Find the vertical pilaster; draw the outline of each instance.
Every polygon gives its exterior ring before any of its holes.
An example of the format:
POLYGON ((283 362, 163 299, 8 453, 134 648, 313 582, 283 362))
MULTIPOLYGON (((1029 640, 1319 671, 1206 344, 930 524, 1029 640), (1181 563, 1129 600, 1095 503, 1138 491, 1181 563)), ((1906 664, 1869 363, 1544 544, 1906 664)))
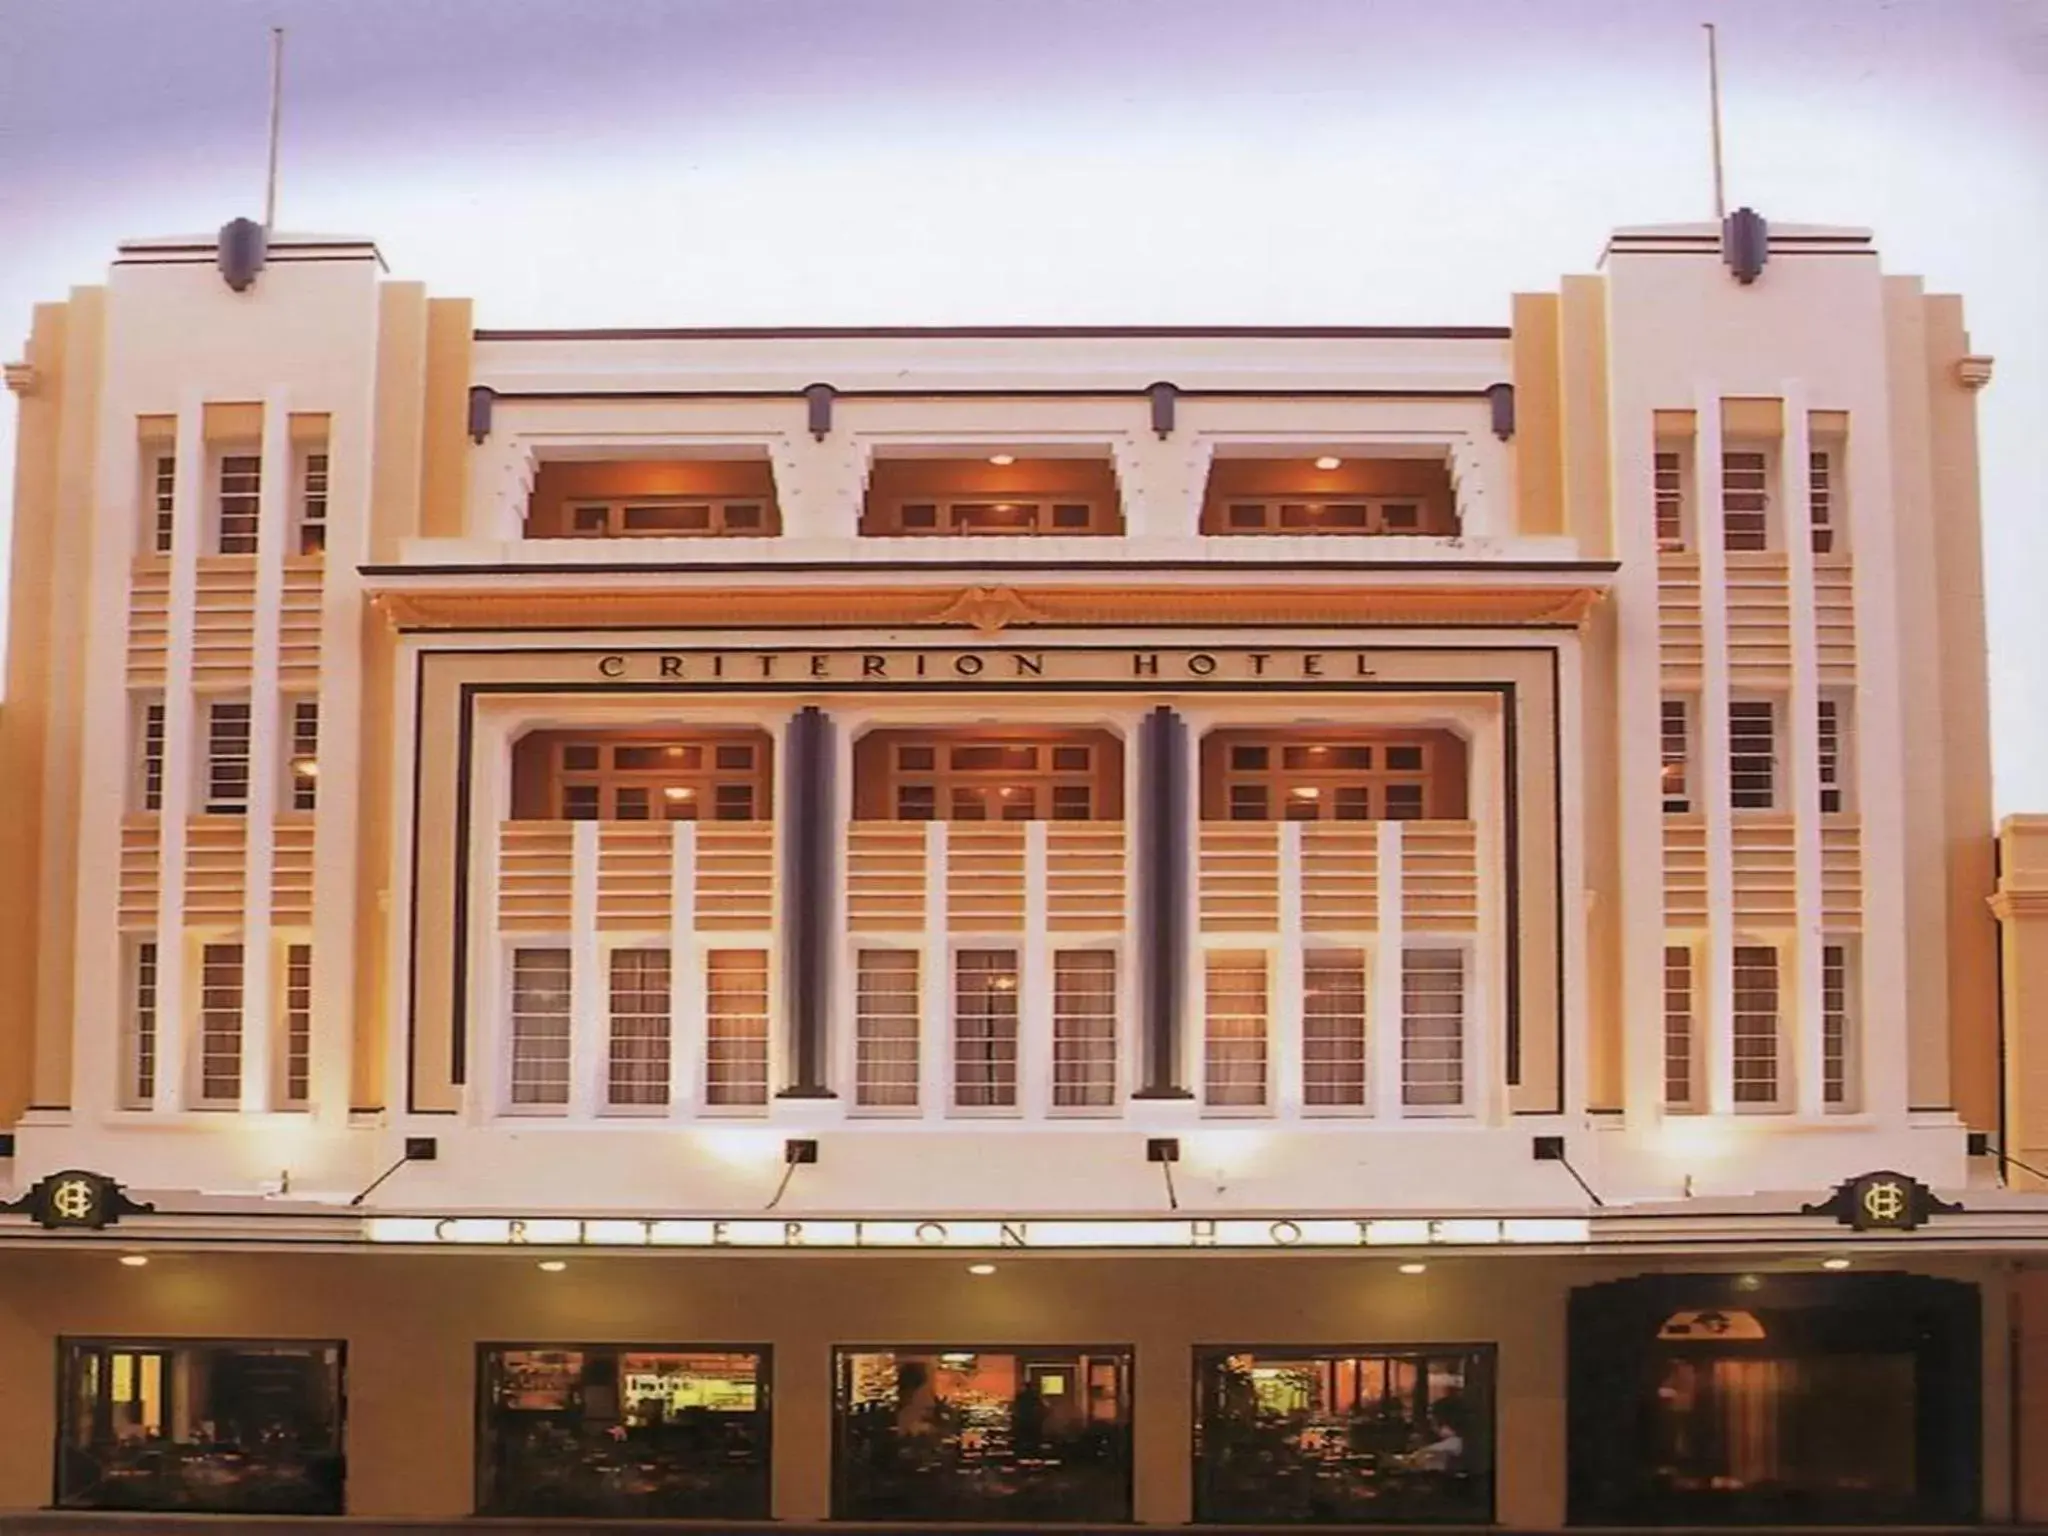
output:
POLYGON ((1174 710, 1161 704, 1146 717, 1139 730, 1138 866, 1141 999, 1144 1081, 1134 1099, 1184 1099, 1192 1096, 1181 1080, 1181 1021, 1189 963, 1190 827, 1188 744, 1186 724, 1174 710))
POLYGON ((1056 981, 1049 923, 1048 883, 1049 879, 1048 822, 1032 821, 1025 824, 1025 916, 1019 956, 1019 1109, 1026 1118, 1043 1119, 1052 1108, 1052 1070, 1056 981))
POLYGON ((837 842, 829 718, 817 706, 804 706, 791 718, 785 736, 785 791, 778 819, 784 830, 783 868, 785 880, 782 908, 785 936, 783 983, 788 1029, 788 1085, 777 1096, 787 1098, 832 1098, 825 1076, 827 1023, 831 1015, 831 935, 837 903, 835 877, 837 842))
POLYGON ((697 1109, 703 1078, 701 1069, 706 1047, 706 998, 696 936, 697 822, 684 820, 671 823, 670 927, 670 1038, 669 1105, 671 1117, 687 1116, 697 1109))
POLYGON ((1700 568, 1702 679, 1698 737, 1698 793, 1704 817, 1707 904, 1702 993, 1695 1016, 1703 1023, 1707 1106, 1713 1114, 1728 1114, 1734 1109, 1733 1060, 1733 950, 1734 946, 1733 823, 1731 806, 1729 713, 1731 689, 1728 643, 1727 579, 1722 506, 1722 407, 1717 386, 1702 382, 1696 391, 1697 450, 1694 483, 1699 489, 1695 518, 1700 568))
POLYGON ((204 531, 205 442, 203 425, 204 401, 195 391, 181 398, 176 427, 173 496, 173 538, 164 687, 165 721, 164 772, 159 835, 157 1070, 153 1109, 172 1113, 185 1109, 193 1073, 184 914, 187 824, 194 803, 193 782, 199 753, 193 680, 197 564, 204 531))
POLYGON ((919 975, 920 1003, 919 1099, 922 1117, 943 1117, 951 1104, 951 1005, 948 894, 948 825, 941 820, 925 824, 925 925, 919 975))
POLYGON ((1378 924, 1369 1007, 1370 1102, 1375 1116, 1386 1123, 1402 1115, 1403 948, 1405 939, 1403 849, 1403 824, 1389 819, 1377 824, 1377 896, 1378 924))
POLYGON ((597 923, 601 823, 580 820, 572 824, 571 933, 570 939, 571 985, 570 1115, 578 1119, 596 1116, 605 1104, 608 1073, 608 990, 597 923))
POLYGON ((1792 958, 1792 1059, 1797 1111, 1804 1118, 1824 1115, 1822 946, 1824 938, 1822 817, 1820 807, 1818 714, 1819 672, 1809 461, 1809 425, 1804 388, 1795 381, 1785 385, 1777 504, 1785 509, 1784 534, 1787 557, 1791 669, 1787 739, 1791 760, 1784 775, 1794 819, 1794 954, 1792 958))
POLYGON ((272 907, 274 854, 283 749, 280 739, 280 638, 284 556, 288 533, 293 456, 289 433, 289 400, 283 391, 272 390, 263 401, 251 682, 250 776, 245 828, 243 941, 244 967, 242 1074, 240 1104, 243 1113, 267 1113, 278 1096, 272 907))
POLYGON ((1282 821, 1278 826, 1278 945, 1273 957, 1271 1005, 1269 1009, 1269 1051, 1273 1066, 1274 1108, 1283 1119, 1300 1117, 1305 1103, 1304 1033, 1305 1017, 1304 936, 1302 930, 1303 823, 1282 821))

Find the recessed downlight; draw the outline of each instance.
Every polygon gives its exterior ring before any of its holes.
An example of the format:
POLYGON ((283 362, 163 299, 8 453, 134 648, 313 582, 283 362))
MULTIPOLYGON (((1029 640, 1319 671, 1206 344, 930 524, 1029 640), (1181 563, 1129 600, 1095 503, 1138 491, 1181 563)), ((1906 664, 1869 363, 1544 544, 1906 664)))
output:
POLYGON ((1014 455, 1007 453, 997 453, 989 456, 988 463, 997 466, 1009 466, 1016 462, 1014 455))
POLYGON ((1835 1271, 1845 1270, 1851 1267, 1853 1261, 1847 1257, 1837 1256, 1832 1256, 1821 1261, 1821 1266, 1824 1270, 1835 1271))
POLYGON ((1398 1267, 1400 1274, 1413 1276, 1426 1273, 1429 1266, 1425 1263, 1417 1261, 1401 1263, 1398 1267))
POLYGON ((978 1262, 969 1265, 966 1270, 970 1275, 978 1277, 986 1277, 996 1273, 997 1267, 994 1263, 984 1262, 978 1262))
POLYGON ((1318 456, 1314 461, 1315 468, 1322 471, 1331 471, 1340 468, 1343 460, 1339 457, 1332 455, 1318 456))
POLYGON ((120 1255, 119 1262, 125 1267, 138 1268, 147 1266, 150 1261, 147 1255, 136 1253, 120 1255))
POLYGON ((538 1262, 537 1268, 544 1273, 561 1273, 568 1267, 566 1261, 558 1259, 549 1259, 538 1262))

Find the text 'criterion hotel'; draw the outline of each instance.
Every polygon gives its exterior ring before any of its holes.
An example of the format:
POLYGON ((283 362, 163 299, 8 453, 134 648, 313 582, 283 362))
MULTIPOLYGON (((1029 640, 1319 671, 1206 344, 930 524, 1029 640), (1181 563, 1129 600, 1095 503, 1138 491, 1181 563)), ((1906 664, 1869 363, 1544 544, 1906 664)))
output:
POLYGON ((1974 415, 1991 359, 1972 353, 1958 302, 1884 271, 1863 231, 1765 223, 1744 209, 1727 222, 1618 231, 1594 274, 1514 299, 1510 327, 493 330, 386 269, 369 242, 261 232, 124 245, 104 282, 40 309, 10 383, 21 420, 0 796, 0 1507, 56 1529, 89 1510, 232 1514, 1073 1524, 1651 1524, 2048 1521, 2048 1055, 2048 819, 1991 820, 1974 415))

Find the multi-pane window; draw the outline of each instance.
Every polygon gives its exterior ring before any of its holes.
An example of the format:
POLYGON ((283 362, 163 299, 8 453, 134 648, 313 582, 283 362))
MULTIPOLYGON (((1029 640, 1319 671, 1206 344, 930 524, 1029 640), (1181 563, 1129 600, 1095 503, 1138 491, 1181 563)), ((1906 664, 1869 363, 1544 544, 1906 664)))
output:
POLYGON ((1827 554, 1835 551, 1837 535, 1832 474, 1832 455, 1826 450, 1813 450, 1809 456, 1809 495, 1812 551, 1816 554, 1827 554))
POLYGON ((289 803, 294 811, 313 811, 317 805, 319 733, 319 712, 317 700, 292 701, 290 715, 290 754, 288 762, 288 781, 289 803))
POLYGON ((1851 1013, 1848 947, 1840 943, 1827 943, 1822 946, 1822 1058, 1823 1100, 1826 1105, 1846 1107, 1850 1102, 1849 1088, 1853 1026, 1851 1013))
POLYGON ((571 1041, 571 952, 565 947, 521 947, 513 951, 510 1084, 509 1102, 514 1106, 563 1106, 569 1102, 571 1041))
POLYGON ((669 1100, 671 1049, 671 953, 665 948, 620 948, 611 952, 609 972, 609 1049, 606 1102, 615 1107, 664 1106, 669 1100))
POLYGON ((1775 806, 1776 705, 1770 700, 1732 700, 1729 706, 1730 805, 1736 809, 1771 809, 1775 806))
POLYGON ((282 1102, 288 1106, 304 1106, 309 1100, 311 1056, 312 990, 311 945, 293 942, 286 947, 284 1003, 284 1066, 282 1102))
POLYGON ((258 455, 230 454, 220 458, 216 528, 218 553, 226 555, 257 553, 258 541, 261 459, 258 455))
POLYGON ((1736 945, 1733 952, 1733 1098, 1737 1104, 1773 1105, 1779 1101, 1780 1011, 1779 955, 1775 947, 1760 945, 1736 945))
POLYGON ((1729 449, 1722 454, 1723 547, 1732 552, 1763 551, 1769 549, 1769 518, 1768 453, 1753 449, 1729 449))
POLYGON ((1230 534, 1307 534, 1408 535, 1430 532, 1454 532, 1454 528, 1431 526, 1442 519, 1432 519, 1425 503, 1413 497, 1377 498, 1338 495, 1330 496, 1293 496, 1272 500, 1230 499, 1222 508, 1221 531, 1230 534))
POLYGON ((906 949, 862 949, 857 962, 855 1099, 858 1107, 878 1109, 913 1109, 918 1105, 920 1068, 920 965, 917 951, 906 949))
POLYGON ((894 817, 899 820, 991 821, 1088 820, 1096 814, 1100 746, 1090 743, 983 739, 958 741, 906 739, 892 742, 888 759, 894 817))
POLYGON ((1218 1107, 1262 1107, 1268 1102, 1269 1046, 1269 990, 1267 956, 1262 952, 1210 950, 1205 957, 1204 1021, 1204 1103, 1218 1107))
POLYGON ((1057 1108, 1097 1108, 1115 1105, 1117 1088, 1116 952, 1107 949, 1059 950, 1054 956, 1053 1105, 1057 1108))
POLYGON ((1691 1109, 1697 1107, 1695 1077, 1696 1049, 1694 970, 1692 948, 1682 945, 1667 945, 1664 950, 1664 1018, 1665 1106, 1671 1109, 1691 1109))
POLYGON ((1303 1038, 1302 1051, 1304 1104, 1312 1108, 1363 1107, 1366 1103, 1367 1070, 1366 954, 1360 949, 1308 949, 1304 958, 1303 1038))
POLYGON ((1843 810, 1846 776, 1843 749, 1843 707, 1838 699, 1823 697, 1817 701, 1818 721, 1817 749, 1820 808, 1825 814, 1843 810))
POLYGON ((1680 452, 1661 450, 1653 454, 1655 530, 1659 551, 1671 552, 1682 551, 1686 546, 1684 523, 1685 499, 1684 495, 1683 456, 1680 452))
POLYGON ((155 555, 171 554, 175 525, 175 456, 170 454, 158 454, 153 461, 151 475, 151 521, 149 527, 149 548, 155 555))
POLYGON ((201 965, 199 1100, 207 1104, 235 1103, 240 1099, 243 1020, 243 946, 239 943, 209 943, 202 946, 201 965))
POLYGON ((747 821, 765 813, 768 753, 764 743, 752 740, 645 740, 565 739, 553 743, 552 775, 558 816, 570 820, 698 820, 747 821))
POLYGON ((1444 792, 1436 741, 1391 739, 1288 742, 1243 740, 1230 737, 1220 743, 1223 818, 1242 821, 1299 820, 1404 820, 1444 814, 1438 804, 1444 792))
POLYGON ((758 537, 772 532, 770 509, 760 497, 745 498, 697 498, 573 503, 568 507, 567 532, 570 537, 591 538, 698 537, 758 537))
POLYGON ((953 1053, 954 1103, 958 1108, 1009 1108, 1017 1104, 1018 1070, 1019 977, 1016 951, 1005 949, 963 949, 956 953, 954 963, 953 1053))
POLYGON ((246 700, 236 701, 215 700, 208 705, 207 782, 206 811, 211 814, 244 814, 247 809, 250 788, 251 706, 246 700))
POLYGON ((1107 504, 1078 498, 1023 495, 956 500, 910 499, 883 510, 871 532, 910 536, 994 536, 1092 534, 1114 532, 1116 508, 1107 504))
POLYGON ((1465 958, 1462 950, 1451 948, 1408 948, 1402 955, 1402 1104, 1420 1108, 1458 1107, 1464 1103, 1465 1037, 1465 958))
POLYGON ((1661 784, 1664 812, 1683 813, 1691 810, 1690 779, 1689 705, 1685 699, 1666 697, 1661 702, 1660 727, 1661 753, 1661 784))
POLYGON ((302 555, 320 554, 326 549, 328 494, 328 453, 321 451, 306 454, 302 460, 299 493, 297 552, 302 555))
POLYGON ((140 796, 141 810, 158 812, 162 807, 164 780, 166 725, 165 705, 160 701, 149 701, 143 707, 141 724, 142 746, 140 796))
POLYGON ((155 941, 142 941, 135 944, 133 952, 133 983, 127 1100, 133 1107, 148 1107, 154 1099, 157 1078, 158 1014, 158 950, 155 941))
POLYGON ((769 1099, 769 956, 764 949, 711 950, 706 956, 707 987, 705 1100, 708 1105, 724 1107, 765 1106, 769 1099))

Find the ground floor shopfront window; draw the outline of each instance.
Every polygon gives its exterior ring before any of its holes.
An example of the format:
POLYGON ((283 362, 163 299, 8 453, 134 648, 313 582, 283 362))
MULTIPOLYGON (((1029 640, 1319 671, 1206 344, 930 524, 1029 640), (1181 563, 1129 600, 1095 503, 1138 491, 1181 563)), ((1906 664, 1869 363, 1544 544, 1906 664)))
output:
POLYGON ((60 1342, 61 1416, 56 1498, 60 1507, 207 1513, 341 1514, 343 1507, 342 1344, 334 1342, 68 1340, 60 1342))
POLYGON ((1978 1518, 1981 1414, 1978 1298, 1974 1285, 1907 1275, 1825 1276, 1767 1274, 1648 1277, 1575 1291, 1570 1310, 1570 1504, 1574 1523, 1965 1523, 1978 1518))
POLYGON ((1196 1519, 1224 1523, 1490 1522, 1493 1515, 1493 1355, 1490 1347, 1256 1348, 1202 1350, 1196 1358, 1196 1519))
POLYGON ((835 1518, 853 1520, 938 1520, 1028 1522, 1099 1522, 1131 1519, 1131 1351, 1121 1348, 1006 1348, 935 1346, 837 1350, 835 1354, 835 1518))
POLYGON ((684 1346, 503 1346, 485 1346, 480 1357, 479 1510, 486 1515, 766 1519, 769 1513, 769 1441, 768 1366, 766 1350, 684 1346))

